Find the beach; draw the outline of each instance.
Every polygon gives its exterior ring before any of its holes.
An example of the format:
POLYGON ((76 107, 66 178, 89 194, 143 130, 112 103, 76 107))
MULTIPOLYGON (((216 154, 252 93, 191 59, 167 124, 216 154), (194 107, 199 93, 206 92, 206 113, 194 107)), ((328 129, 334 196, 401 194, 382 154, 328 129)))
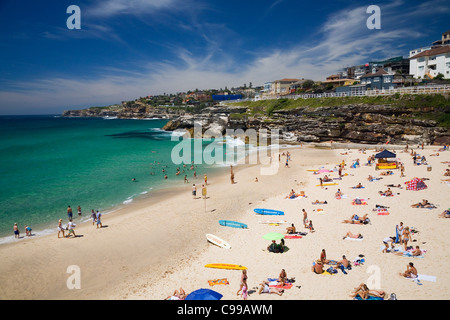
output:
POLYGON ((242 271, 206 268, 206 264, 214 263, 235 264, 247 267, 249 300, 349 300, 353 289, 364 282, 372 289, 382 289, 388 294, 395 293, 399 300, 448 299, 450 291, 450 276, 441 270, 450 260, 449 251, 445 245, 448 220, 437 216, 450 206, 449 186, 443 175, 450 159, 450 151, 438 152, 439 146, 425 146, 424 150, 413 148, 420 156, 425 155, 428 165, 414 165, 409 150, 396 149, 397 160, 405 165, 405 177, 400 177, 400 170, 395 169, 392 176, 380 176, 385 170, 375 170, 375 165, 366 165, 368 156, 379 152, 372 150, 316 148, 306 145, 280 150, 291 154, 290 167, 285 167, 285 156, 281 156, 277 173, 272 175, 261 175, 261 165, 240 165, 234 168, 235 184, 230 184, 230 174, 208 175, 207 200, 201 199, 202 176, 178 188, 156 192, 153 197, 140 200, 102 217, 103 227, 98 229, 90 222, 79 224, 75 227, 76 238, 57 238, 55 220, 55 233, 45 236, 21 240, 0 246, 0 299, 53 299, 162 300, 172 295, 175 289, 182 288, 188 293, 200 288, 208 288, 220 292, 225 300, 243 300, 237 293, 242 271), (400 222, 416 230, 409 245, 418 246, 426 251, 423 258, 404 257, 393 253, 382 253, 383 239, 395 235, 395 228, 400 222), (364 262, 343 274, 339 269, 337 274, 316 274, 311 271, 312 263, 319 259, 322 249, 326 250, 327 258, 339 261, 344 254, 350 261, 363 258, 364 262), (266 249, 270 242, 262 237, 269 232, 285 233, 292 222, 298 230, 307 234, 299 239, 286 239, 285 244, 290 249, 282 253, 270 253, 266 249), (283 268, 289 278, 295 278, 292 286, 280 296, 275 294, 258 294, 259 283, 270 278, 277 278, 283 268), (326 174, 333 179, 338 177, 337 171, 317 174, 307 170, 333 169, 345 160, 342 180, 333 180, 335 185, 319 187, 319 178, 326 174), (412 261, 420 274, 432 276, 419 282, 399 276, 412 261), (423 178, 428 188, 418 191, 406 190, 405 182, 416 177, 423 178), (231 249, 224 249, 207 242, 205 235, 209 233, 222 238, 231 245, 231 249), (368 214, 371 223, 361 225, 341 223, 354 215, 368 214), (74 265, 80 273, 80 289, 69 289, 68 282, 74 265), (254 208, 276 209, 284 212, 284 216, 264 216, 253 213, 254 208), (248 225, 248 229, 239 229, 218 225, 221 219, 241 222, 248 225), (410 206, 425 199, 437 206, 434 210, 410 206), (378 193, 387 189, 388 184, 400 184, 402 188, 391 187, 394 197, 383 197, 378 193), (314 231, 304 228, 302 209, 306 210, 308 217, 313 223, 314 231), (344 240, 343 236, 348 232, 363 234, 363 240, 344 240), (389 207, 387 215, 379 215, 374 209, 377 204, 389 207), (259 223, 268 219, 281 219, 288 223, 274 225, 259 223), (306 197, 286 199, 292 188, 297 193, 303 191, 306 197), (367 205, 351 205, 356 196, 367 200, 367 205), (229 284, 209 285, 208 280, 227 279, 229 284), (198 186, 197 199, 193 199, 191 192, 192 182, 198 186), (337 200, 334 195, 339 188, 345 195, 337 200), (360 159, 360 167, 350 168, 355 159, 360 159), (366 179, 370 175, 383 179, 370 182, 366 179), (324 205, 312 204, 316 200, 328 202, 324 205), (364 189, 353 189, 359 182, 364 189))

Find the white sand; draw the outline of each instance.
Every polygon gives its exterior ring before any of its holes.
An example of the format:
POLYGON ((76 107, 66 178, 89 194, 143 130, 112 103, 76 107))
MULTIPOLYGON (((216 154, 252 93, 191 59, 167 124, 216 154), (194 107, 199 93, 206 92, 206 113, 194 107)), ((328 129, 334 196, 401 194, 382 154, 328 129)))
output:
MULTIPOLYGON (((449 219, 438 218, 438 214, 450 206, 450 190, 443 175, 450 159, 450 152, 440 152, 440 156, 431 156, 439 147, 430 147, 417 152, 426 156, 433 171, 427 171, 427 166, 413 166, 410 154, 397 151, 398 159, 406 165, 405 178, 400 178, 399 169, 392 175, 375 182, 367 182, 367 175, 380 176, 380 171, 375 171, 374 166, 365 166, 367 157, 375 151, 363 154, 356 150, 321 150, 305 147, 292 149, 290 168, 285 168, 283 156, 277 175, 261 175, 259 166, 241 166, 235 170, 237 184, 231 185, 229 176, 209 176, 208 201, 199 199, 192 200, 190 183, 173 194, 160 193, 153 198, 133 204, 103 217, 105 228, 97 229, 89 223, 77 226, 76 232, 83 237, 67 239, 57 239, 56 234, 0 246, 0 299, 149 299, 162 300, 181 287, 188 293, 199 288, 210 288, 223 294, 226 300, 243 299, 235 294, 239 287, 241 271, 204 268, 207 263, 239 264, 248 267, 249 300, 264 299, 350 299, 349 293, 362 282, 374 290, 377 283, 371 279, 379 279, 379 288, 389 293, 396 293, 398 299, 448 299, 450 291, 449 274, 443 270, 449 260, 449 250, 445 244, 449 219), (410 244, 426 250, 425 258, 407 258, 388 253, 381 253, 382 239, 395 235, 395 225, 401 222, 420 231, 410 244), (319 258, 322 249, 326 249, 328 259, 340 260, 343 254, 351 261, 363 253, 365 263, 350 270, 348 274, 318 275, 311 271, 312 262, 319 258), (308 234, 301 239, 285 240, 289 250, 281 254, 268 253, 265 249, 271 243, 261 237, 268 232, 284 232, 291 223, 308 234), (295 285, 281 296, 255 293, 259 283, 268 278, 276 278, 283 267, 289 278, 295 277, 295 285), (345 175, 338 185, 325 188, 316 187, 319 177, 306 170, 321 167, 332 168, 343 160, 347 163, 345 175), (420 274, 436 276, 436 282, 422 280, 420 285, 399 275, 411 260, 420 274), (81 289, 68 290, 66 283, 69 276, 66 269, 71 265, 79 266, 81 273, 81 289), (404 182, 415 177, 426 178, 427 190, 407 191, 404 182), (232 249, 228 250, 207 243, 205 233, 217 235, 232 245, 232 249), (361 215, 369 213, 370 225, 353 225, 341 223, 356 213, 361 215), (285 212, 285 216, 256 216, 252 210, 258 207, 277 209, 285 212), (250 226, 245 230, 220 226, 219 219, 239 221, 250 226), (388 189, 385 184, 402 184, 403 189, 391 188, 396 196, 388 198, 381 197, 377 191, 388 189), (425 199, 437 205, 438 209, 412 209, 410 205, 425 199), (303 227, 301 209, 305 208, 316 232, 312 233, 303 227), (307 197, 294 200, 284 199, 291 189, 305 192, 307 197), (279 219, 288 220, 288 224, 273 226, 258 223, 265 219, 279 219), (376 204, 389 206, 390 215, 382 216, 372 211, 376 204), (347 231, 364 235, 363 241, 342 240, 347 231), (369 199, 367 206, 352 206, 351 201, 357 196, 369 199), (210 287, 207 280, 226 278, 230 284, 210 287), (335 200, 334 195, 338 187, 347 195, 346 199, 335 200), (348 167, 355 158, 360 158, 361 167, 354 169, 348 167), (315 199, 328 201, 328 205, 311 205, 315 199), (360 181, 366 189, 352 189, 360 181), (320 214, 318 208, 325 209, 320 214)), ((328 176, 338 177, 336 171, 328 176)))

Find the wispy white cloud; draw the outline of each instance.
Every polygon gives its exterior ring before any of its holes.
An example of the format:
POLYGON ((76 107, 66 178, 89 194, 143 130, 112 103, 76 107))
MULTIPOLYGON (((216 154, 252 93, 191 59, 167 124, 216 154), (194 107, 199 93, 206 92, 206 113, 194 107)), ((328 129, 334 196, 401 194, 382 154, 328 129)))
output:
POLYGON ((86 13, 88 16, 107 17, 125 14, 147 14, 155 12, 159 10, 170 8, 176 8, 175 4, 180 1, 176 0, 103 0, 99 1, 96 1, 94 5, 87 10, 86 13))

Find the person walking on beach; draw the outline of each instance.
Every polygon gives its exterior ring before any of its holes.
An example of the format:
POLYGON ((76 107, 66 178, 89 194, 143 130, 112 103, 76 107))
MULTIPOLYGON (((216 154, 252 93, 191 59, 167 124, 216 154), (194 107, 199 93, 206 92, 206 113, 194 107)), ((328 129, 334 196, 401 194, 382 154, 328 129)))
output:
POLYGON ((73 215, 72 211, 72 207, 71 209, 70 204, 67 209, 67 211, 68 219, 71 220, 73 215))
POLYGON ((207 189, 205 185, 202 185, 202 193, 203 199, 206 199, 207 193, 207 189))
POLYGON ((101 217, 102 215, 97 209, 96 214, 97 228, 99 228, 99 225, 101 229, 102 227, 101 217))
POLYGON ((248 288, 247 283, 248 276, 247 275, 247 270, 243 269, 245 270, 242 270, 241 280, 240 282, 240 286, 237 292, 237 294, 238 296, 242 289, 242 295, 243 293, 244 287, 247 288, 248 288))
POLYGON ((207 176, 205 173, 204 178, 205 185, 207 185, 207 176))
POLYGON ((230 167, 230 174, 231 184, 234 184, 235 183, 234 178, 234 174, 233 169, 231 164, 230 167))
POLYGON ((81 207, 82 206, 78 205, 77 212, 79 217, 81 217, 82 213, 81 211, 81 207))
POLYGON ((95 224, 96 220, 96 214, 93 208, 91 211, 91 216, 93 225, 95 224))
POLYGON ((305 228, 309 228, 308 222, 307 213, 304 208, 303 210, 302 208, 303 216, 303 223, 305 228))
POLYGON ((63 228, 62 223, 63 220, 61 219, 59 219, 58 228, 57 227, 58 231, 58 238, 60 238, 60 233, 62 232, 63 239, 65 237, 64 232, 65 229, 63 228))
POLYGON ((68 237, 70 237, 71 233, 72 235, 73 233, 74 237, 77 237, 74 231, 75 226, 77 226, 71 221, 73 220, 69 220, 69 222, 67 226, 67 228, 69 232, 67 236, 68 237))
POLYGON ((20 233, 17 223, 15 223, 13 227, 14 237, 16 238, 20 238, 20 233))
POLYGON ((193 199, 196 199, 196 193, 197 189, 195 185, 196 184, 193 184, 192 189, 192 193, 193 199))

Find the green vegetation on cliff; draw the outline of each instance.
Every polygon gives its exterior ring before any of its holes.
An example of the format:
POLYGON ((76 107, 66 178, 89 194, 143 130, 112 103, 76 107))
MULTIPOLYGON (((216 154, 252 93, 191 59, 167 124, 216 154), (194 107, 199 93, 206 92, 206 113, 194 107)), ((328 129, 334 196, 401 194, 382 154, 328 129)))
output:
POLYGON ((450 127, 450 101, 448 95, 436 94, 405 95, 396 94, 387 96, 337 97, 302 99, 289 99, 285 98, 268 100, 252 101, 247 101, 232 103, 232 105, 239 106, 245 106, 249 109, 247 112, 249 116, 264 116, 269 117, 273 116, 275 111, 295 109, 298 108, 306 108, 310 109, 322 107, 335 107, 349 105, 389 105, 394 108, 405 109, 410 110, 412 116, 417 119, 437 120, 438 125, 444 127, 450 127))

